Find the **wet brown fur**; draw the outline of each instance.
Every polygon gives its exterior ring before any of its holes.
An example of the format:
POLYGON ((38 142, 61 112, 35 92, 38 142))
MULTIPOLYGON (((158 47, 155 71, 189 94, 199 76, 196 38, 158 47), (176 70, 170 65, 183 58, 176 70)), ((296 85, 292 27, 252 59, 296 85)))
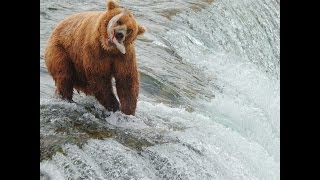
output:
POLYGON ((117 5, 114 1, 107 1, 107 11, 102 11, 86 12, 73 15, 60 22, 53 31, 49 40, 45 53, 45 61, 49 72, 52 76, 55 82, 56 88, 56 93, 68 101, 72 101, 73 89, 84 92, 87 95, 93 95, 107 110, 114 111, 120 110, 124 113, 130 115, 135 115, 137 101, 139 90, 139 78, 137 69, 134 42, 139 34, 143 34, 145 29, 137 24, 132 14, 130 13, 121 17, 119 21, 134 31, 126 37, 124 43, 126 50, 126 54, 123 54, 111 44, 107 44, 107 25, 110 19, 124 10, 117 5), (120 104, 113 93, 111 80, 113 76, 116 81, 116 86, 117 92, 120 102, 120 104))

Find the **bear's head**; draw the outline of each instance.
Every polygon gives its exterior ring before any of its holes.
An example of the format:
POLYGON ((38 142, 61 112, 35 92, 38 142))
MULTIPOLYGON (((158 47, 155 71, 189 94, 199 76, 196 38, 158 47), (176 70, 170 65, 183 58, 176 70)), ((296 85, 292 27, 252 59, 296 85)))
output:
POLYGON ((138 35, 142 35, 145 31, 145 28, 138 24, 135 19, 132 13, 125 9, 119 6, 117 2, 113 0, 107 0, 107 6, 106 13, 103 15, 102 22, 100 25, 100 33, 101 37, 100 38, 102 46, 104 49, 112 52, 126 54, 126 48, 136 40, 138 35))

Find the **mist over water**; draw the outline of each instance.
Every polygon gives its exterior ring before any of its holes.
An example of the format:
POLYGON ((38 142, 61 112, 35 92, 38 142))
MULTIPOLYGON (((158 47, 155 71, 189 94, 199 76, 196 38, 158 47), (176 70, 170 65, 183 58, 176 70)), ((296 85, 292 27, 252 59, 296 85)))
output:
POLYGON ((40 0, 41 39, 40 56, 40 163, 40 179, 216 179, 280 179, 280 11, 279 1, 273 0, 221 0, 211 1, 179 0, 174 2, 168 1, 155 1, 121 0, 120 5, 132 11, 139 23, 145 26, 148 30, 136 43, 137 58, 140 75, 140 91, 136 116, 126 116, 119 112, 109 113, 92 97, 76 93, 73 98, 76 103, 68 103, 54 97, 55 85, 44 64, 43 54, 50 34, 55 25, 66 16, 79 12, 93 10, 105 10, 105 0, 60 0, 54 1, 40 0))

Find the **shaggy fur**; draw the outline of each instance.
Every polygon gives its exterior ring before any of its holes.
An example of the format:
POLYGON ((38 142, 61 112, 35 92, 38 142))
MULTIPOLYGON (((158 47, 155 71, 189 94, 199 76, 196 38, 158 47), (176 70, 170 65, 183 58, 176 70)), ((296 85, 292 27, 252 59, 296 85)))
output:
POLYGON ((72 101, 73 89, 84 92, 87 95, 93 95, 108 111, 116 111, 120 109, 123 113, 130 115, 134 115, 135 113, 139 88, 139 78, 137 69, 134 42, 138 36, 144 33, 145 29, 138 25, 131 12, 121 17, 118 23, 125 24, 130 31, 125 38, 124 45, 126 50, 126 54, 122 54, 112 43, 108 43, 107 26, 110 19, 124 10, 115 1, 107 1, 107 11, 102 11, 86 12, 73 15, 60 22, 53 31, 49 40, 45 53, 45 62, 49 72, 55 81, 56 89, 56 93, 68 101, 72 101), (113 93, 111 81, 113 76, 116 81, 116 86, 117 92, 120 102, 120 104, 113 93))

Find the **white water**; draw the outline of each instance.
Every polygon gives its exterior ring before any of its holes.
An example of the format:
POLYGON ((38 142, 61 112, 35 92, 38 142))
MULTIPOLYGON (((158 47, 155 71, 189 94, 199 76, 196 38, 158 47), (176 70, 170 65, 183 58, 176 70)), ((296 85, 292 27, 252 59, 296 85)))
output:
MULTIPOLYGON (((69 104, 53 97, 54 85, 43 64, 43 53, 48 35, 56 23, 66 15, 79 11, 103 9, 105 3, 93 0, 76 2, 62 1, 56 3, 41 1, 41 41, 40 68, 41 86, 40 90, 42 111, 40 133, 45 136, 56 135, 55 127, 66 126, 70 114, 77 112, 74 118, 81 123, 101 124, 138 139, 146 140, 152 144, 138 149, 132 147, 116 138, 90 139, 82 147, 69 143, 62 146, 63 153, 57 152, 51 159, 40 161, 41 178, 62 179, 228 179, 280 179, 280 74, 279 37, 280 28, 279 2, 274 0, 218 0, 210 4, 206 2, 182 1, 171 2, 163 1, 120 1, 121 5, 133 11, 138 21, 150 30, 136 42, 139 69, 141 76, 141 86, 136 117, 115 113, 107 117, 95 115, 103 114, 104 110, 93 98, 75 94, 74 100, 79 104, 69 104), (84 103, 95 105, 93 112, 83 108, 84 103), (49 9, 53 7, 57 10, 49 9)), ((67 137, 69 133, 58 134, 67 137)))

